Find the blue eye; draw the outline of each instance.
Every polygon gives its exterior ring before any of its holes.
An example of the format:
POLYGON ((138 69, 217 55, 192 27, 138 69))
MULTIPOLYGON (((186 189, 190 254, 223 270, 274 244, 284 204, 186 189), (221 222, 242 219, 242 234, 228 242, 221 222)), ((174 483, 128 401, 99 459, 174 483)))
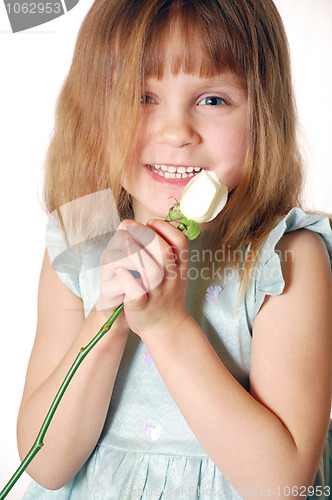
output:
POLYGON ((157 102, 152 96, 148 94, 145 94, 141 96, 141 104, 157 104, 157 102))
POLYGON ((224 99, 220 97, 212 96, 205 98, 197 104, 200 105, 207 105, 211 106, 226 105, 229 103, 224 99))

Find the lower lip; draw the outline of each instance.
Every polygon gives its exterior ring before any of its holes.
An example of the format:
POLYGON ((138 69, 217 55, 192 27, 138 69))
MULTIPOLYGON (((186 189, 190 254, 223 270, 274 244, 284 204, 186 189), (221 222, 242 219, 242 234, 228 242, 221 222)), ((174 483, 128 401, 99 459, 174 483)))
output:
POLYGON ((168 186, 176 186, 174 185, 184 186, 200 172, 198 172, 193 176, 185 178, 166 178, 159 175, 154 172, 153 171, 148 165, 144 165, 150 175, 153 179, 155 181, 168 186))

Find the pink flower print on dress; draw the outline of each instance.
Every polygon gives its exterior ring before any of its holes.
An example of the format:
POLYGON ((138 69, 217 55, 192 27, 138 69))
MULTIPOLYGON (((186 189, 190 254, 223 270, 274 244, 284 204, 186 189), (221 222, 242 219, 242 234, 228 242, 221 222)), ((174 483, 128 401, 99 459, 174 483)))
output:
POLYGON ((145 437, 148 439, 150 439, 153 441, 157 440, 161 432, 161 426, 157 425, 153 427, 148 424, 145 424, 144 429, 145 433, 145 437))
POLYGON ((219 294, 221 290, 222 292, 222 287, 218 285, 216 286, 210 286, 207 290, 207 292, 205 296, 206 300, 212 303, 214 303, 218 302, 219 298, 219 294))
POLYGON ((144 354, 144 362, 145 362, 147 366, 155 366, 155 365, 148 350, 146 350, 144 354))

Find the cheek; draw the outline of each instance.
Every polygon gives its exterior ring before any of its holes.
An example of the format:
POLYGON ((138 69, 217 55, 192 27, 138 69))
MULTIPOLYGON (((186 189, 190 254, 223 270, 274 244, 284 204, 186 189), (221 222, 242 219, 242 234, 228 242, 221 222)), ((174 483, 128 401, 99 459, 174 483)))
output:
POLYGON ((137 139, 131 150, 130 154, 127 159, 123 174, 121 183, 124 188, 131 194, 132 189, 135 189, 135 187, 139 181, 140 177, 142 174, 142 165, 141 160, 142 156, 142 152, 144 148, 143 138, 140 135, 137 139))
POLYGON ((144 148, 146 144, 146 140, 145 135, 147 134, 143 134, 140 130, 140 134, 139 132, 136 142, 136 145, 134 146, 134 150, 136 158, 141 153, 144 148))
POLYGON ((143 114, 144 115, 140 117, 138 125, 138 132, 136 141, 136 145, 135 149, 138 154, 142 152, 142 151, 147 145, 151 139, 151 121, 148 117, 143 114))
POLYGON ((247 137, 246 130, 242 128, 238 128, 233 131, 229 130, 229 129, 215 136, 214 147, 215 153, 218 159, 217 162, 220 166, 220 174, 222 175, 223 179, 229 190, 234 189, 241 179, 242 173, 247 151, 247 137))
POLYGON ((214 141, 214 145, 210 146, 214 149, 216 155, 218 155, 221 161, 224 161, 225 165, 232 165, 243 164, 244 159, 246 155, 247 147, 247 142, 246 138, 243 134, 237 135, 232 135, 227 134, 223 135, 216 136, 216 140, 214 141))
POLYGON ((233 160, 233 164, 235 169, 242 171, 246 156, 247 152, 247 137, 246 133, 240 132, 237 137, 233 137, 233 140, 230 141, 229 146, 230 156, 233 160))
POLYGON ((243 170, 243 163, 235 167, 234 167, 227 172, 225 176, 225 184, 227 185, 229 192, 233 190, 239 183, 241 179, 243 170))

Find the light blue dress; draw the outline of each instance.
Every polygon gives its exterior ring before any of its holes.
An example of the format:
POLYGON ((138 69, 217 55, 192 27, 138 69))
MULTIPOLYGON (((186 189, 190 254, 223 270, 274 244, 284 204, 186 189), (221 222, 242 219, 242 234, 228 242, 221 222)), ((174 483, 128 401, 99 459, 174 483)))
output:
MULTIPOLYGON (((145 346, 138 336, 130 332, 116 381, 106 422, 102 435, 91 456, 75 478, 58 491, 45 490, 33 482, 23 500, 124 500, 180 498, 198 499, 211 497, 232 500, 240 500, 241 492, 234 489, 210 459, 193 434, 166 388, 145 346)), ((227 368, 245 389, 249 390, 249 371, 253 323, 266 295, 277 295, 283 292, 284 284, 279 257, 275 250, 275 246, 284 233, 303 228, 319 233, 324 241, 332 260, 332 234, 328 219, 317 215, 308 215, 295 207, 271 232, 261 252, 260 266, 244 299, 238 305, 238 296, 240 279, 236 270, 227 268, 221 274, 217 265, 209 271, 200 247, 205 237, 189 242, 189 283, 186 301, 188 310, 200 326, 227 368)), ((78 272, 73 263, 71 273, 59 272, 59 276, 68 287, 83 300, 86 316, 94 305, 98 295, 99 279, 98 263, 100 254, 107 242, 109 235, 97 250, 91 241, 82 246, 78 272)), ((47 232, 47 246, 57 268, 61 270, 61 253, 63 249, 63 239, 57 228, 50 221, 47 232)), ((329 442, 327 442, 315 485, 328 485, 330 480, 330 463, 329 442)))

